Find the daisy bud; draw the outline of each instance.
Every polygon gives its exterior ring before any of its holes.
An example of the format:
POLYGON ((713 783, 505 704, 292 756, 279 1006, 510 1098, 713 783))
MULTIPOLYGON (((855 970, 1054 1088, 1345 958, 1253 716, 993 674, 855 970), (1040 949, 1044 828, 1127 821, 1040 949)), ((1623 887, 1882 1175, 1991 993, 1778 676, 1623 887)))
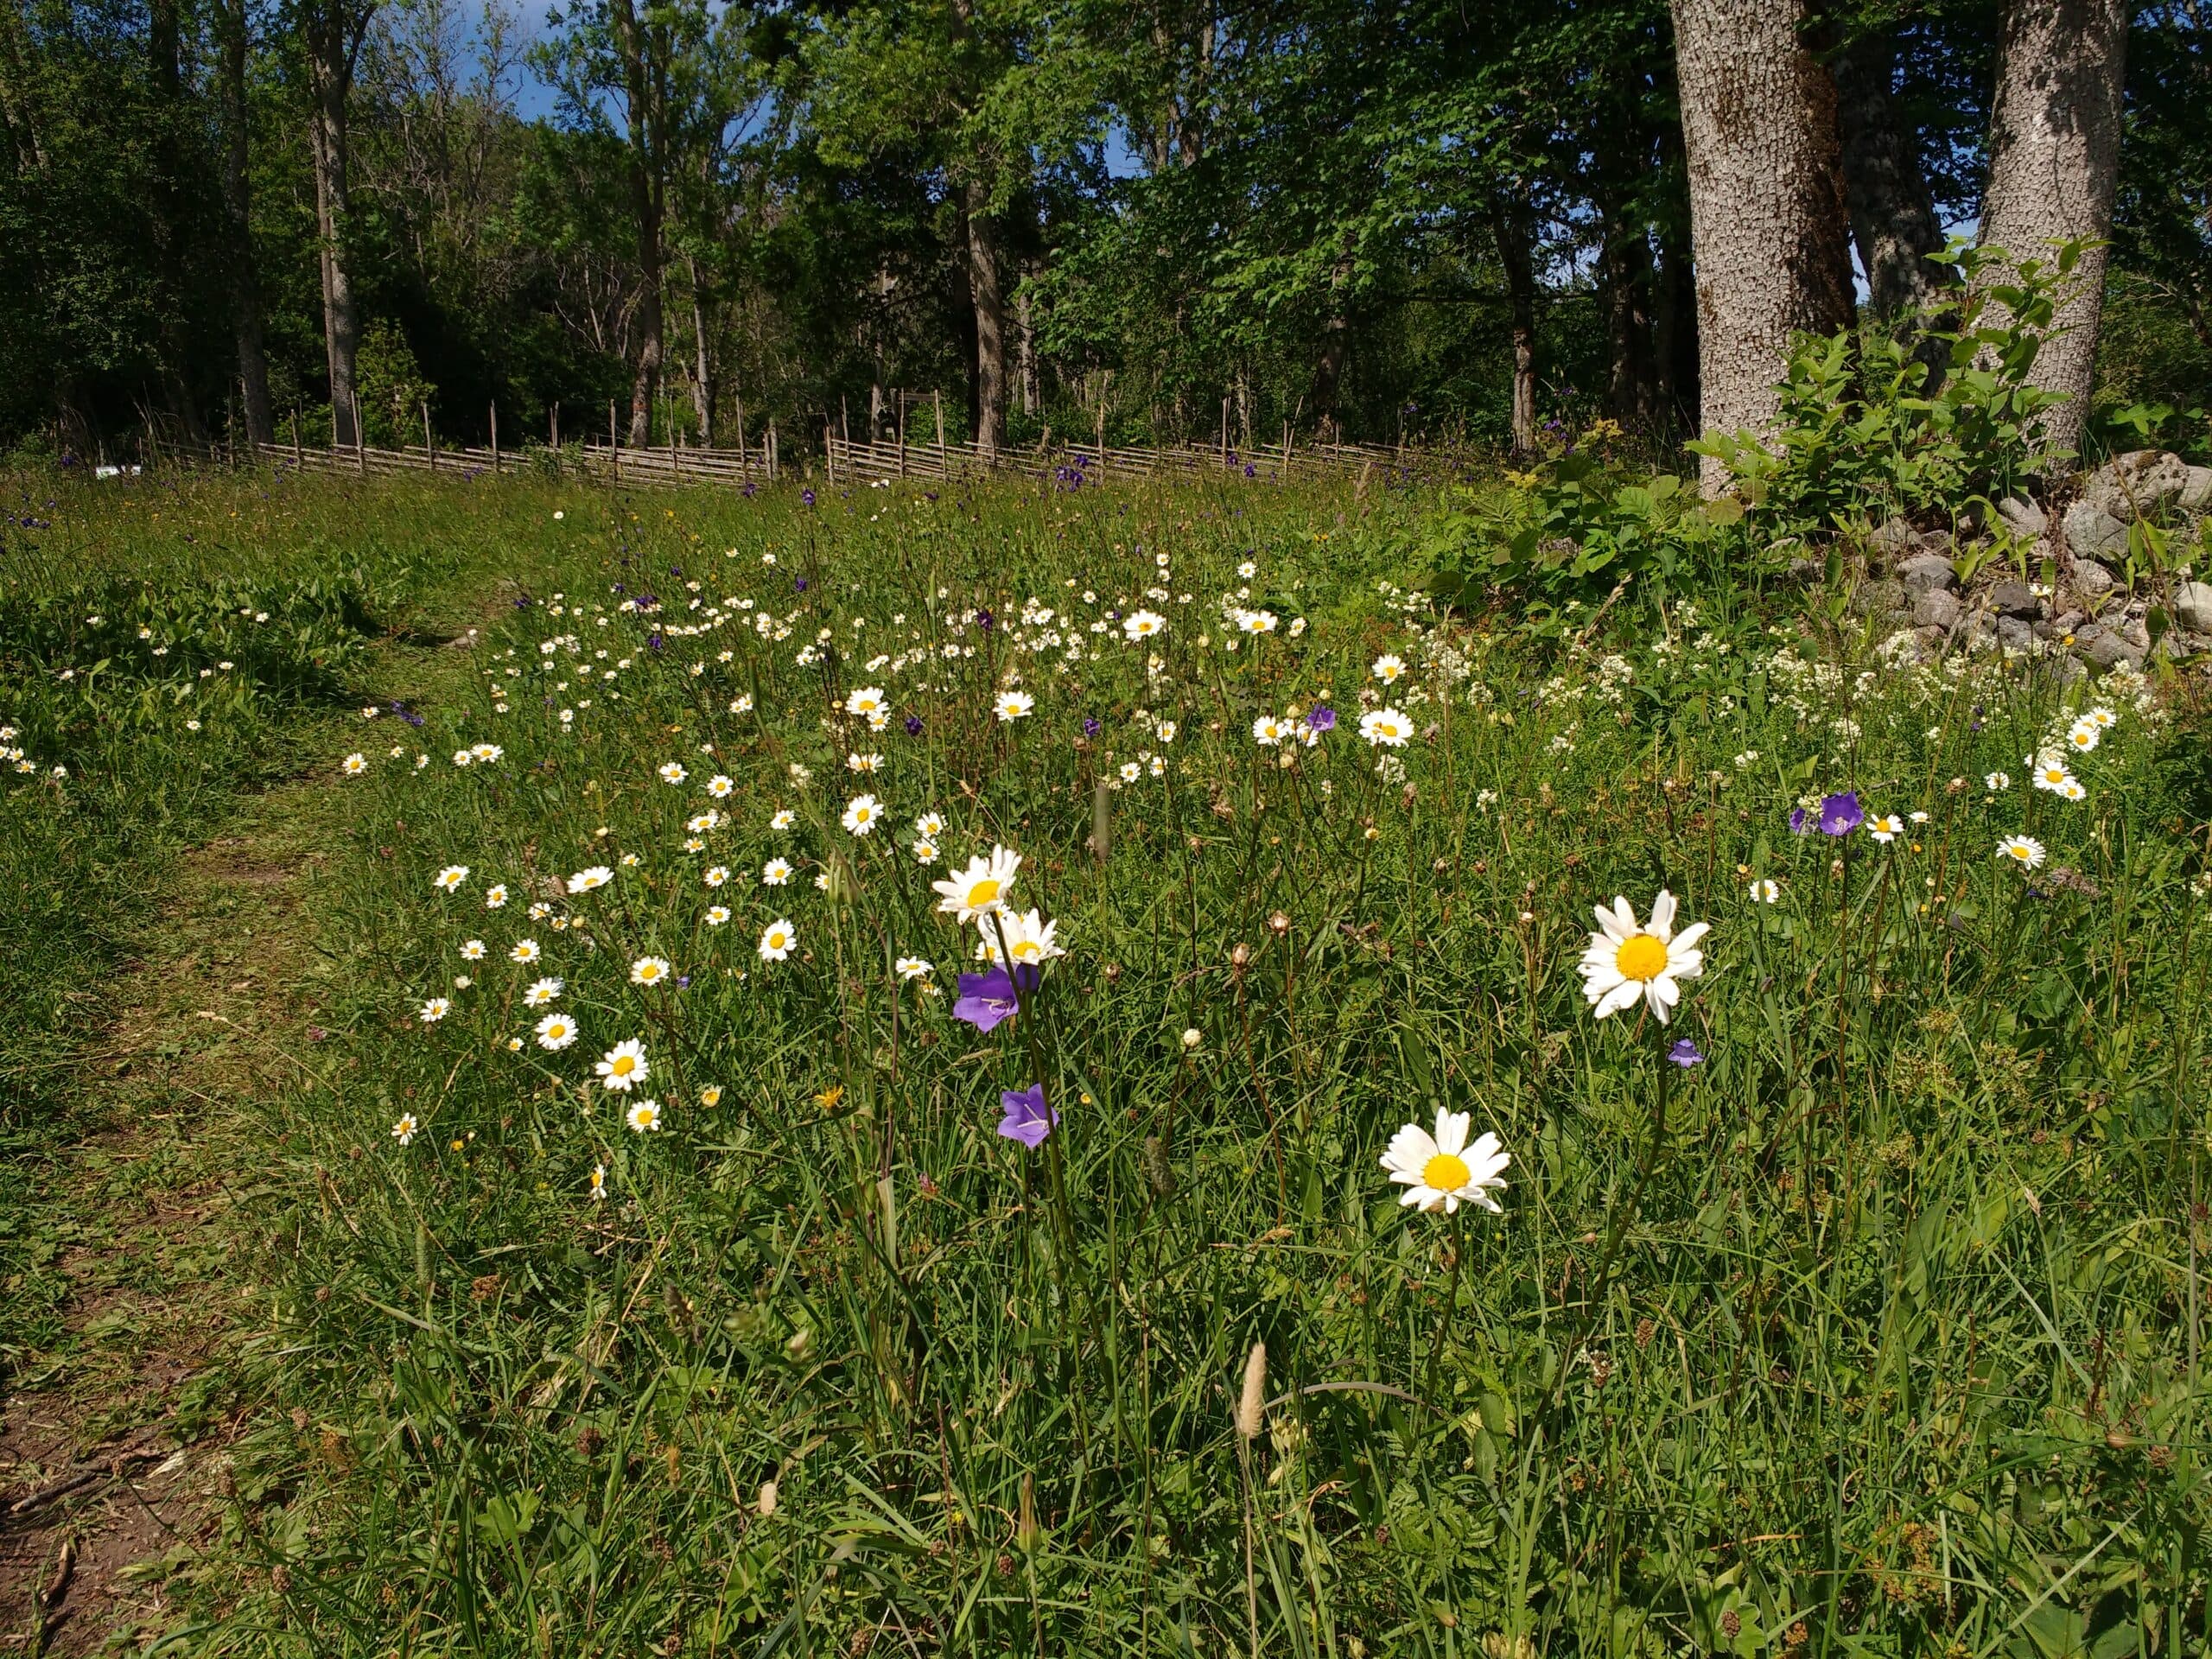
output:
POLYGON ((1240 1436, 1249 1442, 1257 1438, 1262 1425, 1266 1377, 1266 1352, 1263 1342, 1255 1342, 1249 1352, 1244 1371, 1242 1391, 1236 1414, 1236 1427, 1240 1436))
POLYGON ((1203 1040, 1201 1033, 1197 1028, 1185 1028, 1181 1036, 1181 1045, 1186 1051, 1196 1049, 1203 1040))
POLYGON ((1268 923, 1270 931, 1280 936, 1287 933, 1292 925, 1291 919, 1287 913, 1278 911, 1270 915, 1268 923))
POLYGON ((772 1517, 776 1512, 779 1498, 779 1483, 773 1479, 763 1482, 759 1490, 756 1508, 760 1518, 766 1520, 772 1517))
POLYGON ((1241 972, 1249 966, 1251 953, 1249 944, 1240 942, 1232 948, 1230 958, 1232 967, 1241 972))

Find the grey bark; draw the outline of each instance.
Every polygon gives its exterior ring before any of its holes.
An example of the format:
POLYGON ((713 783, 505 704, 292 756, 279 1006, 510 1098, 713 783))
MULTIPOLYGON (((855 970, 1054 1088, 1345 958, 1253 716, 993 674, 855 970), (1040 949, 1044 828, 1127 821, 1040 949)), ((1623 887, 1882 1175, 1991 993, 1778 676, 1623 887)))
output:
POLYGON ((639 346, 633 377, 628 439, 632 448, 650 448, 653 401, 658 391, 664 355, 664 269, 663 235, 665 206, 665 185, 658 78, 648 54, 644 29, 632 0, 613 0, 613 34, 623 66, 630 192, 636 232, 640 288, 638 311, 639 346))
POLYGON ((350 149, 346 111, 359 48, 374 10, 374 0, 358 7, 349 0, 316 0, 307 12, 305 32, 308 71, 310 149, 315 186, 318 237, 334 441, 339 448, 353 448, 359 441, 357 364, 360 321, 346 242, 350 229, 350 149))
POLYGON ((975 407, 976 442, 986 454, 995 453, 1004 443, 1007 401, 1006 320, 995 228, 989 215, 988 193, 980 181, 970 181, 963 187, 969 280, 976 331, 975 407))
POLYGON ((711 308, 703 294, 696 258, 687 256, 687 269, 690 280, 696 367, 693 388, 695 410, 699 426, 699 442, 702 448, 713 448, 714 410, 717 395, 710 321, 711 308))
POLYGON ((1932 302, 1944 286, 1943 268, 1928 258, 1943 250, 1944 238, 1923 171, 1891 98, 1896 43, 1882 33, 1846 48, 1831 60, 1837 91, 1842 167, 1852 232, 1867 280, 1871 311, 1891 318, 1932 302))
MULTIPOLYGON (((1828 333, 1849 322, 1851 306, 1834 83, 1801 38, 1805 8, 1796 0, 1672 0, 1690 198, 1700 350, 1700 424, 1705 430, 1767 432, 1779 410, 1777 381, 1785 373, 1792 332, 1828 333)), ((1716 493, 1728 484, 1726 467, 1709 456, 1702 467, 1704 488, 1716 493)))
MULTIPOLYGON (((2119 157, 2128 10, 2126 0, 2010 0, 2002 25, 1990 141, 1991 167, 1979 238, 2018 259, 2050 257, 2053 242, 2075 238, 2104 238, 2110 233, 2119 157)), ((2075 287, 2061 307, 2029 378, 2035 385, 2068 397, 2044 416, 2043 436, 2054 447, 2078 451, 2093 384, 2107 257, 2100 245, 2084 253, 2075 270, 2075 287)))
POLYGON ((218 12, 223 53, 221 93, 226 141, 223 178, 226 210, 230 229, 233 319, 244 418, 249 441, 257 445, 274 442, 275 431, 265 351, 261 301, 251 235, 251 194, 245 71, 248 22, 245 0, 226 0, 218 12))
POLYGON ((1492 198, 1493 226, 1508 293, 1513 357, 1510 438, 1512 451, 1518 457, 1535 450, 1535 322, 1533 264, 1534 217, 1525 189, 1516 188, 1492 198))

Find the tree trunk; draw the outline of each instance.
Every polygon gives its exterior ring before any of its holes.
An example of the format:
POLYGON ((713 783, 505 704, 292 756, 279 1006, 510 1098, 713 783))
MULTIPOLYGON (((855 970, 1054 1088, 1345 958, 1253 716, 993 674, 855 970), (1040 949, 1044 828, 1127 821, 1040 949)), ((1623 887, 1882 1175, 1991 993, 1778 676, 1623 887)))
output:
MULTIPOLYGON (((1850 321, 1851 302, 1833 80, 1801 40, 1802 0, 1672 0, 1695 254, 1702 427, 1707 430, 1767 432, 1779 410, 1777 383, 1785 372, 1792 332, 1831 333, 1850 321)), ((1709 494, 1725 490, 1731 476, 1720 461, 1707 457, 1702 484, 1709 494)))
POLYGON ((663 226, 664 215, 664 183, 661 176, 658 110, 653 67, 648 63, 644 32, 632 0, 613 0, 612 10, 616 47, 622 61, 626 111, 628 170, 639 274, 639 353, 634 372, 628 439, 633 448, 651 446, 652 407, 663 366, 664 346, 663 226))
POLYGON ((966 222, 969 283, 972 296, 976 344, 973 388, 976 442, 986 454, 994 454, 1004 444, 1007 391, 1005 313, 995 231, 988 213, 988 194, 979 180, 963 185, 963 213, 966 222))
POLYGON ((1685 165, 1678 124, 1669 124, 1661 133, 1660 206, 1656 217, 1657 266, 1654 305, 1653 353, 1661 434, 1670 442, 1695 423, 1697 412, 1697 338, 1685 165))
POLYGON ((321 0, 310 15, 307 32, 310 100, 309 139, 315 178, 327 357, 334 445, 349 449, 363 440, 357 422, 359 321, 346 242, 350 222, 349 150, 347 107, 357 51, 373 6, 353 11, 346 0, 321 0))
MULTIPOLYGON (((2002 26, 1990 143, 1990 173, 1979 239, 2019 259, 2050 257, 2052 242, 2074 238, 2104 238, 2110 233, 2119 156, 2128 9, 2125 0, 2010 0, 2002 26)), ((2037 387, 2068 397, 2042 416, 2044 438, 2055 448, 2079 451, 2093 384, 2107 257, 2101 245, 2083 252, 2074 271, 2075 286, 2059 308, 2029 378, 2037 387)))
POLYGON ((251 194, 245 73, 248 24, 245 0, 226 0, 218 12, 223 53, 221 97, 225 130, 224 194, 231 235, 230 256, 236 344, 245 423, 249 441, 257 446, 275 441, 260 297, 251 236, 251 194))
POLYGON ((1536 447, 1535 353, 1535 283, 1533 270, 1534 218, 1525 188, 1516 187, 1509 194, 1499 194, 1492 200, 1493 227, 1507 289, 1510 308, 1513 361, 1510 427, 1512 453, 1518 457, 1532 454, 1536 447))
POLYGON ((1624 106, 1600 118, 1595 145, 1598 175, 1594 192, 1602 227, 1598 278, 1608 337, 1607 413, 1632 430, 1649 430, 1657 421, 1656 380, 1653 342, 1653 273, 1649 228, 1634 194, 1648 163, 1640 153, 1631 111, 1624 106))
POLYGON ((713 448, 714 411, 716 393, 709 322, 710 308, 703 297, 696 260, 687 256, 687 270, 690 280, 695 343, 696 367, 693 391, 701 448, 713 448))
POLYGON ((1944 235, 1910 135, 1900 124, 1891 94, 1896 47, 1889 35, 1880 34, 1846 48, 1831 60, 1837 91, 1841 162, 1852 232, 1866 276, 1871 311, 1885 319, 1930 304, 1944 285, 1943 268, 1927 257, 1944 248, 1944 235))

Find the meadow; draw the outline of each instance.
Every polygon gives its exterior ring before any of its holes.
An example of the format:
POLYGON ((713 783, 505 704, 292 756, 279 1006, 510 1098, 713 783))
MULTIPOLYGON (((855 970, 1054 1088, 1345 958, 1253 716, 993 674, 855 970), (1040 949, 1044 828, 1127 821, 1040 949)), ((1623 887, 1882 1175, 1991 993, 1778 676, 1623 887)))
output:
MULTIPOLYGON (((16 480, 0 631, 6 857, 4 1110, 23 1217, 61 1207, 84 1054, 126 956, 159 957, 164 869, 280 778, 315 848, 285 1084, 200 1103, 192 1140, 245 1187, 205 1295, 236 1306, 205 1421, 227 1422, 211 1536, 161 1567, 170 1654, 859 1654, 2069 1656, 2202 1651, 2208 1627, 2200 1354, 2212 764, 2204 676, 2126 666, 2084 679, 2038 653, 1916 659, 1811 594, 1707 566, 1554 608, 1440 601, 1413 553, 1428 494, 1390 481, 615 493, 564 480, 58 479, 16 480)), ((22 1219, 3 1234, 11 1390, 67 1378, 69 1289, 22 1219)))

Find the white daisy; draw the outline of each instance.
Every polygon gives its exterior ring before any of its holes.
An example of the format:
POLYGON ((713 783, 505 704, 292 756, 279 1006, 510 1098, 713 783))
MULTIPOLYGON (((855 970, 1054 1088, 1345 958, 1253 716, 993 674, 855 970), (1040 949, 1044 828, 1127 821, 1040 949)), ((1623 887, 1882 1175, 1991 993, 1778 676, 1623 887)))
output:
POLYGON ((707 786, 708 792, 716 799, 727 798, 734 790, 734 781, 726 775, 717 774, 710 779, 707 786))
POLYGON ((484 959, 488 950, 483 940, 473 938, 465 942, 461 948, 461 953, 464 959, 471 961, 480 961, 484 959))
POLYGON ((429 1000, 423 1004, 419 1011, 419 1018, 424 1023, 435 1023, 443 1019, 449 1011, 451 1005, 449 1000, 442 997, 435 997, 429 1000))
POLYGON ((572 895, 590 892, 606 885, 613 879, 613 871, 606 865, 595 865, 573 874, 567 880, 567 892, 572 895))
POLYGON ((631 966, 629 976, 631 983, 644 987, 651 987, 665 982, 671 972, 671 964, 664 958, 648 955, 636 959, 631 966))
POLYGON ((403 1114, 394 1124, 391 1132, 398 1144, 404 1147, 410 1144, 419 1128, 418 1120, 411 1114, 403 1114))
POLYGON ((1017 966, 1034 967, 1066 954, 1055 942, 1057 921, 1045 922, 1037 909, 1020 913, 1007 907, 990 918, 978 918, 983 946, 981 955, 995 963, 1001 961, 1001 931, 1005 935, 1005 947, 1017 966))
POLYGON ((770 828, 777 831, 788 830, 796 821, 796 812, 791 809, 785 808, 778 810, 771 817, 770 828))
POLYGON ((1642 999, 1663 1025, 1681 997, 1680 981, 1702 974, 1702 954, 1696 945, 1709 930, 1709 924, 1696 923, 1675 934, 1675 899, 1663 889, 1654 900, 1649 927, 1641 926, 1624 897, 1617 897, 1613 908, 1595 908, 1601 931, 1593 934, 1579 968, 1586 981, 1586 995, 1599 1019, 1606 1018, 1642 999))
POLYGON ((1395 654, 1386 654, 1378 658, 1371 666, 1372 676, 1387 685, 1393 684, 1405 674, 1406 665, 1402 659, 1395 654))
POLYGON ((1895 840, 1904 829, 1903 821, 1894 815, 1880 815, 1866 821, 1866 831, 1878 842, 1886 844, 1895 840))
POLYGON ((763 868, 761 878, 764 886, 777 887, 787 885, 793 872, 793 868, 788 861, 781 857, 771 860, 763 868))
POLYGON ((850 801, 842 816, 841 823, 847 830, 857 836, 865 836, 871 833, 882 813, 881 804, 874 795, 861 795, 850 801))
POLYGON ((941 895, 938 911, 953 914, 963 925, 979 915, 1003 908, 1007 890, 1011 887, 1022 861, 1020 856, 1000 845, 994 845, 989 855, 975 856, 964 870, 947 880, 932 882, 932 888, 941 895))
POLYGON ((1360 720, 1360 734, 1370 744, 1394 747, 1402 747, 1412 735, 1412 723, 1405 715, 1393 708, 1388 707, 1364 714, 1360 720))
POLYGON ((1471 1116, 1439 1109, 1433 1135, 1417 1124, 1407 1123, 1395 1133, 1380 1162, 1392 1180, 1408 1186, 1399 1203, 1431 1212, 1455 1213, 1461 1202, 1473 1203, 1499 1214, 1501 1207, 1491 1193, 1503 1187, 1503 1172, 1511 1161, 1493 1133, 1486 1132, 1470 1147, 1465 1140, 1471 1116))
POLYGON ((1274 715, 1262 715, 1255 720, 1252 728, 1252 734, 1255 743, 1262 747, 1274 747, 1280 744, 1285 734, 1284 723, 1274 715))
POLYGON ((450 892, 455 890, 466 881, 470 872, 468 866, 456 864, 446 867, 434 878, 434 886, 442 891, 450 892))
POLYGON ((508 900, 509 891, 505 884, 495 884, 486 891, 485 898, 486 908, 497 909, 504 906, 508 900))
POLYGON ((1033 710, 1035 701, 1034 696, 1026 691, 1011 690, 1000 693, 994 706, 996 717, 1002 722, 1008 722, 1030 715, 1033 710))
POLYGON ((566 1014, 556 1013, 543 1018, 535 1027, 536 1039, 540 1046, 549 1051, 558 1052, 571 1045, 578 1036, 578 1028, 575 1021, 566 1014))
POLYGON ((877 687, 864 687, 855 690, 848 696, 844 706, 849 714, 858 716, 868 716, 888 711, 883 690, 877 687))
POLYGON ((2046 849, 2039 840, 2024 836, 2013 836, 2000 840, 1998 849, 2000 855, 2012 861, 2029 870, 2037 869, 2045 861, 2046 849))
POLYGON ((509 951, 510 959, 519 964, 526 965, 536 963, 542 955, 541 948, 537 941, 532 938, 524 938, 518 941, 509 951))
POLYGON ((547 1007, 560 997, 564 988, 564 982, 560 977, 543 977, 533 982, 524 991, 524 997, 526 1006, 535 1007, 547 1007))
POLYGON ((1781 888, 1776 881, 1770 878, 1755 879, 1749 886, 1749 893, 1754 902, 1770 905, 1777 903, 1781 896, 1781 888))
POLYGON ((641 1039, 626 1039, 606 1052, 594 1068, 606 1089, 617 1092, 627 1092, 644 1081, 650 1071, 641 1039))
POLYGON ((657 1100, 646 1099, 632 1104, 625 1113, 625 1123, 634 1134, 658 1131, 662 1124, 662 1109, 657 1100))
POLYGON ((679 762, 671 761, 658 768, 658 775, 664 782, 671 785, 681 784, 689 775, 685 767, 679 762))
POLYGON ((894 962, 894 970, 901 981, 910 981, 927 977, 933 970, 932 964, 926 959, 912 957, 900 957, 894 962))
POLYGON ((1166 631, 1166 618, 1148 610, 1139 610, 1128 615, 1122 623, 1125 636, 1132 642, 1153 637, 1166 631))
POLYGON ((710 888, 717 888, 728 881, 730 873, 726 867, 717 866, 711 868, 705 872, 702 878, 704 884, 710 888))
POLYGON ((728 906, 718 905, 709 907, 703 918, 709 926, 721 926, 729 920, 732 913, 728 906))
POLYGON ((2000 770, 1986 773, 1985 779, 1986 788, 1992 792, 2003 792, 2010 789, 2011 780, 2008 773, 2000 770))
POLYGON ((769 925, 763 931, 759 946, 759 954, 764 961, 779 962, 786 959, 797 943, 796 930, 787 919, 779 918, 769 925))

